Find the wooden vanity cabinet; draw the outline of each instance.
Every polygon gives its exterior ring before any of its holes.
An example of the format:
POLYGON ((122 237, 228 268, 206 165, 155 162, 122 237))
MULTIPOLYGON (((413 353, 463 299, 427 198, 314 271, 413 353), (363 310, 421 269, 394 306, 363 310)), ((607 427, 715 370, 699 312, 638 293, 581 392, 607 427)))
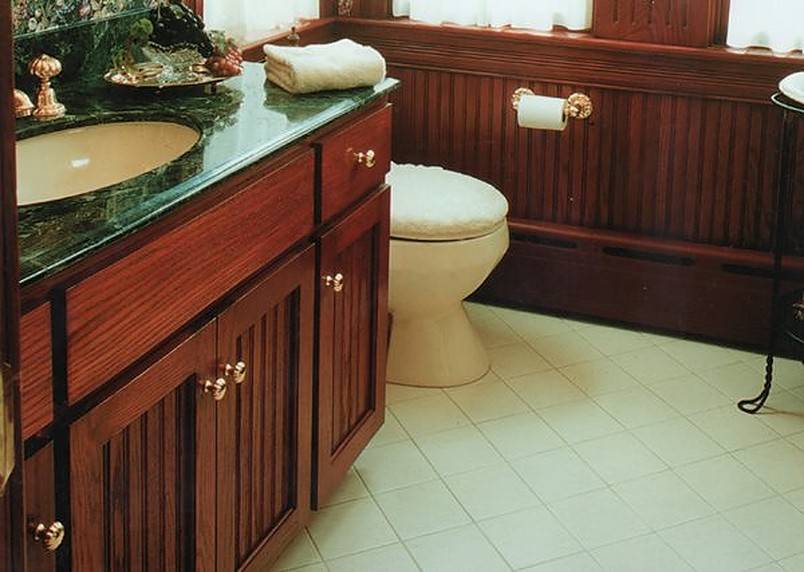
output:
POLYGON ((319 327, 317 435, 317 468, 315 505, 319 506, 337 486, 359 454, 384 422, 388 278, 390 216, 390 190, 386 186, 322 237, 319 327))
POLYGON ((217 428, 217 513, 218 571, 266 570, 282 549, 306 524, 310 510, 312 426, 313 343, 315 264, 315 250, 311 247, 273 273, 218 317, 218 353, 222 367, 244 365, 245 371, 242 380, 231 388, 231 393, 218 407, 217 428))
POLYGON ((34 532, 38 527, 43 531, 50 529, 58 534, 59 527, 64 526, 56 520, 54 458, 53 443, 49 443, 24 461, 25 496, 24 510, 25 518, 25 551, 28 572, 47 572, 56 570, 56 557, 55 546, 45 546, 45 533, 41 533, 36 538, 34 532))
POLYGON ((220 480, 215 468, 216 410, 220 403, 214 389, 217 371, 215 358, 216 324, 211 322, 197 332, 71 426, 70 431, 70 457, 71 553, 73 570, 214 570, 215 538, 215 492, 220 480))

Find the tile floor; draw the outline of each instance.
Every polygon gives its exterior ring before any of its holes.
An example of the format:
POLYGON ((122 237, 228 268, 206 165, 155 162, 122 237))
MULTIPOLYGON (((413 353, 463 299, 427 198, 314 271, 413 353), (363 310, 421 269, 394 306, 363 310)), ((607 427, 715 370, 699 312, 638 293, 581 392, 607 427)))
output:
POLYGON ((736 411, 735 399, 755 395, 761 383, 764 359, 753 354, 668 337, 471 304, 467 308, 492 356, 492 372, 474 385, 445 390, 389 386, 386 424, 357 462, 341 488, 283 556, 275 570, 347 572, 493 572, 500 571, 563 572, 804 571, 804 365, 786 360, 779 363, 777 385, 766 414, 751 417, 736 411))

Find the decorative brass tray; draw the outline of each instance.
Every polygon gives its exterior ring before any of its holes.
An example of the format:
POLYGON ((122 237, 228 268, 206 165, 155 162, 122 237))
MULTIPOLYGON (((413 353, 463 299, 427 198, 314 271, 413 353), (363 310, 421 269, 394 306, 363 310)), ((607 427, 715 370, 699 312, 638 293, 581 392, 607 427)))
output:
POLYGON ((104 76, 104 80, 113 85, 135 88, 158 89, 183 88, 203 86, 212 86, 230 78, 226 76, 216 76, 204 65, 205 59, 196 49, 184 47, 172 48, 164 48, 152 43, 142 49, 142 53, 148 61, 131 64, 123 68, 109 70, 104 76))

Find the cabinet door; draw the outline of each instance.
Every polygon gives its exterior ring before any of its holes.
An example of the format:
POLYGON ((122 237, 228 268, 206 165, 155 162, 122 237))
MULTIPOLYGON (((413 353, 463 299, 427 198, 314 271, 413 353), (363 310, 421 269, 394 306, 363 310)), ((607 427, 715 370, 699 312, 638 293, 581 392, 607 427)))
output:
POLYGON ((320 505, 338 484, 354 461, 384 421, 385 385, 385 364, 387 337, 387 315, 390 193, 386 188, 373 196, 321 239, 321 263, 318 378, 316 506, 320 505))
POLYGON ((310 515, 312 382, 315 263, 314 250, 310 248, 279 268, 219 316, 218 348, 221 372, 226 373, 226 365, 245 368, 233 390, 232 399, 223 403, 218 412, 218 481, 220 485, 217 510, 218 570, 268 570, 270 564, 301 529, 310 515))
POLYGON ((216 405, 231 397, 215 390, 215 323, 211 322, 72 425, 70 429, 70 480, 72 569, 77 571, 102 570, 210 570, 214 569, 215 427, 216 405))
POLYGON ((42 448, 24 462, 26 533, 25 547, 26 553, 26 568, 28 572, 44 572, 56 570, 56 551, 62 542, 65 532, 62 523, 55 519, 55 489, 53 447, 52 443, 42 448))

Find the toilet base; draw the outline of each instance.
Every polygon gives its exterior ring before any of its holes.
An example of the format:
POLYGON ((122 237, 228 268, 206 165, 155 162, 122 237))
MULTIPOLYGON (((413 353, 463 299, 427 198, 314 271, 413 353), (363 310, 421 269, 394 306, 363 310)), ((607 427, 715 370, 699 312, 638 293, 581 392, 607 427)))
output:
POLYGON ((418 316, 403 320, 394 315, 388 352, 387 379, 390 383, 422 387, 452 387, 470 383, 482 378, 490 369, 490 359, 460 302, 453 307, 437 316, 418 316))

